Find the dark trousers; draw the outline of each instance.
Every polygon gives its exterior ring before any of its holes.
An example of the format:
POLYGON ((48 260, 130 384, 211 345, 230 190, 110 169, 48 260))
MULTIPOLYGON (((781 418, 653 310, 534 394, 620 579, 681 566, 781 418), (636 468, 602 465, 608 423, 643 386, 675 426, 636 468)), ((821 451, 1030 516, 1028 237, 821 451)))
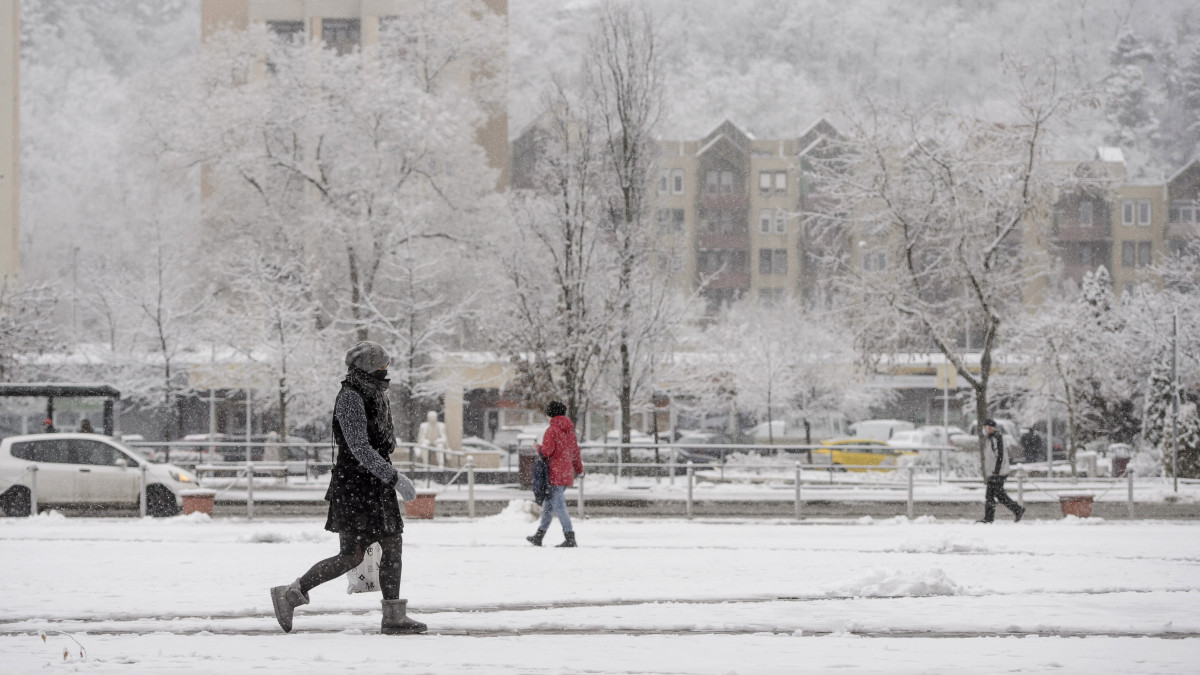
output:
POLYGON ((1004 484, 1006 480, 1006 476, 990 476, 987 480, 987 485, 985 499, 985 515, 983 520, 990 523, 994 518, 996 501, 998 501, 1014 513, 1018 513, 1021 508, 1018 503, 1011 499, 1004 489, 1004 484))
MULTIPOLYGON (((343 575, 358 566, 363 560, 366 549, 373 542, 350 534, 342 533, 340 537, 340 550, 338 555, 328 558, 317 563, 299 579, 301 590, 306 593, 312 588, 343 575)), ((385 599, 398 599, 402 568, 402 533, 396 533, 379 539, 382 551, 379 567, 380 588, 385 599)))

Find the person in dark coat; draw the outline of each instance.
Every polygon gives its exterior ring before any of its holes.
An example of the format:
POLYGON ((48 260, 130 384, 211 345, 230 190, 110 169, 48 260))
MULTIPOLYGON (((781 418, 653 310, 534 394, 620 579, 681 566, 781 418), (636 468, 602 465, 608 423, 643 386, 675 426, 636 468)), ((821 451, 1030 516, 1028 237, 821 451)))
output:
POLYGON ((565 500, 565 489, 574 485, 574 477, 584 473, 573 424, 566 414, 566 408, 561 402, 551 401, 544 411, 550 419, 550 425, 544 434, 542 443, 536 449, 548 464, 549 482, 549 492, 545 502, 539 527, 535 534, 526 539, 535 546, 540 546, 552 519, 556 513, 562 526, 565 539, 558 547, 577 547, 577 542, 565 500))
POLYGON ((272 588, 271 595, 277 619, 286 633, 291 631, 294 608, 309 602, 308 593, 314 587, 344 575, 362 562, 366 549, 377 541, 382 549, 379 572, 383 611, 381 632, 385 634, 424 633, 427 626, 406 616, 406 599, 399 599, 403 522, 397 497, 397 489, 408 501, 415 497, 415 490, 409 480, 396 471, 389 458, 395 447, 395 436, 386 391, 388 387, 387 368, 390 360, 382 345, 362 340, 348 351, 345 358, 348 371, 336 399, 332 427, 338 449, 325 498, 329 505, 325 529, 340 534, 339 554, 319 562, 291 584, 272 588))
POLYGON ((1014 512, 1014 521, 1019 522, 1022 518, 1026 509, 1010 498, 1004 488, 1010 464, 1002 433, 998 433, 995 421, 987 418, 983 423, 983 430, 985 435, 984 458, 984 474, 986 482, 985 507, 985 516, 978 522, 991 523, 994 519, 996 502, 998 501, 1014 512))

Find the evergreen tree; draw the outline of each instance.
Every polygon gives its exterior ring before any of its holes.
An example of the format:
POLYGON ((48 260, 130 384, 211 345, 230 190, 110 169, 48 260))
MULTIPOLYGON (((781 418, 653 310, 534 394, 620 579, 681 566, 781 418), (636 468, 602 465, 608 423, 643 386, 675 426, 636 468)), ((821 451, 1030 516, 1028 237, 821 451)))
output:
MULTIPOLYGON (((1172 446, 1170 438, 1172 415, 1173 386, 1167 368, 1159 367, 1152 372, 1147 392, 1143 434, 1144 439, 1151 444, 1160 447, 1166 466, 1170 471, 1172 446)), ((1178 476, 1186 478, 1200 478, 1200 421, 1195 414, 1183 415, 1182 411, 1176 426, 1175 438, 1177 445, 1178 476)), ((1178 393, 1182 400, 1184 388, 1178 387, 1178 393)))
POLYGON ((1144 68, 1155 61, 1154 53, 1136 33, 1125 32, 1118 40, 1110 55, 1111 70, 1104 80, 1106 117, 1111 126, 1105 142, 1122 147, 1144 149, 1148 147, 1157 134, 1159 123, 1153 105, 1155 99, 1144 68))

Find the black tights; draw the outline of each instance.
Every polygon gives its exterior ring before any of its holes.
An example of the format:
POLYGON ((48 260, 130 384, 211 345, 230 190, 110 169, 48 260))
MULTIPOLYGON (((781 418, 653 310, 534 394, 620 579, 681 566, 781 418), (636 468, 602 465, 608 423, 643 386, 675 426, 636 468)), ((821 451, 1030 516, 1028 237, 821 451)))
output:
MULTIPOLYGON (((311 567, 299 580, 301 589, 306 594, 313 588, 345 574, 360 564, 371 541, 351 534, 343 533, 340 536, 340 550, 338 555, 322 560, 311 567)), ((402 568, 402 533, 396 533, 379 539, 382 551, 379 567, 380 586, 384 599, 398 599, 402 568)))

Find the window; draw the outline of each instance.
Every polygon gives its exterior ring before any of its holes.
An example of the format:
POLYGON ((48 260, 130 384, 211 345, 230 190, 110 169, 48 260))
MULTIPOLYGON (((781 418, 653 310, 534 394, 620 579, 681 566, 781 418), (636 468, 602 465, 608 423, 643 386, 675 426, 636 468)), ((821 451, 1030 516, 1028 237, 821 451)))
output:
POLYGON ((71 457, 72 463, 79 464, 110 466, 115 466, 118 460, 128 461, 123 453, 119 452, 116 448, 100 441, 88 440, 72 440, 71 457))
POLYGON ((11 448, 11 452, 14 457, 28 461, 50 463, 70 463, 68 443, 60 439, 37 441, 14 443, 11 448))
POLYGON ((784 171, 775 172, 774 184, 775 182, 775 190, 777 194, 786 194, 787 190, 787 173, 784 171))
POLYGON ((1171 202, 1169 209, 1169 222, 1176 223, 1190 223, 1197 222, 1197 210, 1196 203, 1190 200, 1175 200, 1171 202))
POLYGON ((706 174, 706 194, 715 194, 719 191, 720 172, 716 171, 708 171, 706 174))
POLYGON ((759 174, 759 183, 760 194, 765 195, 770 193, 772 186, 772 172, 766 171, 761 171, 759 174))
POLYGON ((774 249, 774 267, 773 272, 777 275, 787 275, 787 253, 786 249, 774 249))
POLYGON ((772 272, 772 261, 773 253, 771 249, 759 249, 759 262, 758 271, 759 275, 770 275, 772 272))
POLYGON ((1132 295, 1135 289, 1135 284, 1132 282, 1124 282, 1122 287, 1123 289, 1123 295, 1132 295))
POLYGON ((1136 242, 1128 241, 1124 241, 1122 244, 1122 267, 1134 267, 1136 263, 1136 242))
POLYGON ((777 212, 775 216, 775 234, 786 234, 787 230, 787 222, 786 215, 782 212, 777 212))
POLYGON ((771 211, 767 210, 762 210, 760 213, 759 223, 760 227, 760 234, 770 234, 772 218, 771 215, 771 211))
POLYGON ((282 41, 286 43, 291 43, 299 36, 303 37, 304 31, 304 21, 300 20, 292 21, 280 21, 267 21, 266 24, 269 32, 276 36, 282 41))
POLYGON ((875 270, 882 271, 886 269, 886 252, 881 251, 876 254, 875 270))
POLYGON ((669 229, 670 209, 665 209, 661 208, 656 210, 656 223, 658 232, 661 234, 667 233, 669 229))
POLYGON ((1079 222, 1081 227, 1092 227, 1094 214, 1094 204, 1090 201, 1081 201, 1079 207, 1079 222))
POLYGON ((1150 200, 1138 200, 1138 226, 1148 227, 1151 223, 1151 204, 1150 200))
POLYGON ((733 171, 720 171, 720 190, 722 194, 733 194, 733 171))
POLYGON ((1138 267, 1148 267, 1151 263, 1151 242, 1148 241, 1138 242, 1137 248, 1138 262, 1138 267))
POLYGON ((747 251, 739 249, 731 252, 730 257, 730 267, 732 272, 739 273, 745 273, 747 270, 747 251))
POLYGON ((660 173, 657 190, 659 194, 666 194, 668 191, 668 186, 670 175, 669 171, 662 171, 660 173))
POLYGON ((1122 225, 1127 226, 1131 226, 1135 225, 1135 216, 1136 204, 1134 200, 1124 200, 1122 203, 1122 225))
POLYGON ((324 18, 322 22, 322 39, 324 43, 333 49, 340 56, 354 51, 359 45, 361 38, 361 24, 359 19, 346 19, 324 18))
POLYGON ((682 194, 684 191, 684 169, 674 169, 672 172, 672 190, 674 194, 682 194))

